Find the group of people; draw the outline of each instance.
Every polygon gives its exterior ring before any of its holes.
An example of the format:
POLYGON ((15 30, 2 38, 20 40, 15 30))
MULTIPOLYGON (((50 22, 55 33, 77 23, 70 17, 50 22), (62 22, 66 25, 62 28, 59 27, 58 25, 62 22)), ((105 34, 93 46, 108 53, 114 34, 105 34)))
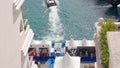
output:
POLYGON ((76 54, 76 49, 72 49, 68 50, 68 52, 70 55, 71 56, 75 56, 76 54))
POLYGON ((43 57, 49 56, 49 53, 47 48, 43 48, 39 49, 40 51, 40 56, 43 57))
POLYGON ((90 58, 95 57, 95 49, 93 48, 88 49, 90 48, 86 49, 80 49, 79 52, 81 57, 92 57, 90 58))
POLYGON ((95 48, 82 48, 78 49, 72 49, 68 50, 68 52, 71 56, 75 56, 86 57, 91 57, 92 58, 96 56, 95 52, 95 48))
POLYGON ((36 49, 32 48, 31 48, 29 52, 29 56, 37 56, 36 49))

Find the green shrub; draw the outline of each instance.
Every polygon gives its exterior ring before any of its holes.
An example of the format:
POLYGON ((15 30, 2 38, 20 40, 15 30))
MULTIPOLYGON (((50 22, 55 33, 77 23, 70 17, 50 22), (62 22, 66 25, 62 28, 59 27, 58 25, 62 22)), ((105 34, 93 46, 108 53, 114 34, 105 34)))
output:
POLYGON ((108 47, 107 36, 107 32, 110 31, 115 31, 115 25, 112 20, 108 19, 107 18, 104 22, 104 24, 102 25, 99 35, 100 33, 100 41, 99 41, 101 49, 101 53, 100 58, 101 58, 101 62, 104 68, 108 68, 109 62, 109 54, 108 47))
POLYGON ((84 67, 85 68, 87 68, 86 64, 84 67))

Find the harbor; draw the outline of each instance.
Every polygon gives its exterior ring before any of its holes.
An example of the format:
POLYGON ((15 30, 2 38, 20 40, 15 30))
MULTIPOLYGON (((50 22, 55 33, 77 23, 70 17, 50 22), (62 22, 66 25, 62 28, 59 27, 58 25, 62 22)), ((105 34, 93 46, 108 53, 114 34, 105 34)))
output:
POLYGON ((70 1, 64 0, 2 0, 0 3, 1 6, 0 11, 1 9, 0 16, 0 49, 0 68, 120 68, 120 14, 120 0, 68 0, 70 1))
MULTIPOLYGON (((85 39, 81 40, 75 40, 72 38, 69 40, 59 41, 59 42, 44 40, 33 40, 31 43, 31 45, 28 51, 29 57, 33 57, 33 59, 38 66, 38 67, 43 68, 57 68, 63 66, 63 68, 69 67, 70 68, 74 68, 72 67, 79 68, 85 68, 83 67, 92 68, 99 68, 99 67, 101 68, 102 65, 100 65, 100 48, 98 43, 99 33, 100 30, 103 23, 104 23, 104 19, 103 18, 99 18, 98 20, 99 21, 95 23, 96 32, 93 36, 94 40, 89 40, 85 39), (69 64, 71 64, 70 66, 66 66, 69 64), (77 67, 76 65, 77 63, 77 67)), ((120 28, 119 30, 120 26, 120 23, 119 22, 115 22, 117 32, 118 31, 120 30, 120 28)))
POLYGON ((53 68, 54 66, 55 59, 58 57, 62 57, 67 53, 71 56, 80 57, 79 61, 79 65, 82 66, 79 68, 83 68, 86 64, 89 68, 89 66, 91 63, 93 67, 96 68, 95 65, 96 67, 96 51, 95 46, 96 48, 94 41, 92 40, 85 40, 87 39, 80 40, 76 40, 72 39, 70 40, 66 40, 65 42, 61 43, 59 42, 53 43, 50 41, 42 40, 40 41, 36 40, 38 41, 33 40, 33 43, 32 41, 31 46, 29 52, 29 56, 34 56, 33 59, 38 63, 40 63, 40 67, 42 65, 44 65, 49 68, 53 68), (48 65, 45 64, 47 63, 48 65), (50 64, 51 63, 53 64, 50 64))
MULTIPOLYGON (((100 24, 104 22, 104 18, 103 20, 104 17, 110 18, 115 21, 119 21, 119 12, 117 12, 119 8, 118 6, 117 10, 113 8, 109 9, 111 6, 109 5, 106 6, 102 5, 97 5, 97 2, 95 5, 95 2, 90 2, 84 6, 83 10, 81 6, 76 8, 73 6, 72 6, 75 11, 70 10, 71 7, 68 5, 64 4, 67 9, 64 8, 64 6, 62 6, 61 1, 55 0, 47 0, 44 2, 42 2, 42 8, 44 8, 45 13, 49 13, 45 16, 48 22, 43 22, 43 19, 39 22, 39 26, 40 25, 43 25, 44 23, 48 24, 47 30, 45 31, 40 33, 39 32, 35 33, 35 39, 33 40, 32 40, 28 53, 30 57, 33 57, 33 59, 38 66, 40 68, 80 68, 97 68, 101 67, 99 60, 100 60, 99 55, 99 49, 100 49, 97 43, 98 43, 96 39, 96 38, 100 36, 96 35, 98 34, 100 27, 97 25, 95 24, 100 24), (44 36, 39 37, 39 35, 36 36, 37 33, 41 34, 43 33, 44 35, 44 36), (68 11, 71 16, 69 17, 68 18, 67 13, 68 11), (93 14, 92 15, 88 15, 89 11, 93 14), (111 15, 113 16, 107 14, 111 14, 109 12, 115 12, 111 15), (66 17, 62 16, 62 14, 66 14, 66 17), (62 13, 63 9, 65 10, 66 12, 62 13), (95 23, 95 19, 98 19, 97 23, 96 21, 95 23), (46 33, 45 35, 44 32, 48 32, 47 36, 46 33), (65 26, 69 25, 70 27, 70 28, 65 26), (69 64, 72 64, 69 66, 65 66, 69 64), (84 15, 80 16, 82 15, 80 14, 86 14, 84 15), (66 22, 70 24, 65 24, 66 22), (97 9, 98 10, 100 11, 98 13, 97 9), (82 30, 80 29, 81 27, 82 29, 82 30), (106 14, 103 13, 105 12, 106 14), (103 18, 99 18, 102 17, 103 17, 103 18), (68 21, 63 21, 66 20, 68 21), (41 23, 42 21, 42 24, 40 24, 41 23), (70 29, 65 29, 68 28, 70 29), (97 10, 95 10, 96 8, 97 10), (108 9, 109 11, 108 13, 108 9), (68 6, 70 7, 67 7, 68 6), (69 11, 68 10, 69 8, 69 11), (113 10, 115 11, 112 11, 113 10), (97 16, 94 16, 95 15, 97 16), (89 19, 90 18, 92 19, 89 19), (70 20, 72 21, 69 21, 70 20), (71 28, 72 27, 74 28, 71 28), (66 30, 68 31, 65 31, 66 30)), ((73 1, 73 4, 78 4, 80 3, 74 3, 73 1)), ((83 4, 79 4, 81 5, 83 5, 83 4)), ((35 29, 37 28, 32 28, 35 29)))
POLYGON ((69 2, 65 0, 59 0, 55 1, 58 2, 57 7, 58 5, 57 11, 56 8, 54 7, 53 11, 56 11, 58 12, 53 14, 51 11, 51 8, 48 8, 45 2, 45 0, 38 0, 34 1, 32 0, 28 1, 26 0, 23 6, 24 13, 24 17, 28 19, 29 19, 29 23, 35 34, 34 37, 35 40, 43 40, 41 39, 50 40, 57 40, 57 36, 56 35, 58 34, 62 40, 70 40, 71 38, 70 36, 72 35, 73 38, 79 40, 81 40, 85 38, 89 40, 91 40, 93 39, 93 35, 95 31, 94 24, 100 17, 114 19, 112 20, 119 21, 120 13, 119 14, 120 9, 119 7, 115 8, 111 8, 113 7, 109 4, 105 5, 102 1, 94 0, 80 0, 72 1, 74 0, 69 0, 69 2), (52 18, 50 14, 52 14, 53 17, 56 17, 57 15, 57 19, 56 23, 50 21, 52 18), (68 3, 71 2, 72 4, 68 3))

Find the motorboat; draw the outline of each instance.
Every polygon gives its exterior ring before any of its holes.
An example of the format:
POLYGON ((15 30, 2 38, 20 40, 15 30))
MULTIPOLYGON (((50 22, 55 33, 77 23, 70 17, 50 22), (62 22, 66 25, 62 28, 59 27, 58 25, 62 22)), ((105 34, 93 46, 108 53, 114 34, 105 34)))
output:
POLYGON ((55 1, 56 0, 46 0, 46 3, 48 8, 52 6, 56 6, 57 5, 55 1))

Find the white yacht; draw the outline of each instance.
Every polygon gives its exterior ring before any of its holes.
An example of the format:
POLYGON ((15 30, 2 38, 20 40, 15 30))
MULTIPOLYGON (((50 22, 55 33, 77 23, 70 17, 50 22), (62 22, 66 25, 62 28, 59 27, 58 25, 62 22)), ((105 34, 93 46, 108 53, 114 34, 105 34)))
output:
POLYGON ((52 6, 56 6, 57 5, 55 1, 56 0, 46 0, 46 3, 48 8, 52 6))

